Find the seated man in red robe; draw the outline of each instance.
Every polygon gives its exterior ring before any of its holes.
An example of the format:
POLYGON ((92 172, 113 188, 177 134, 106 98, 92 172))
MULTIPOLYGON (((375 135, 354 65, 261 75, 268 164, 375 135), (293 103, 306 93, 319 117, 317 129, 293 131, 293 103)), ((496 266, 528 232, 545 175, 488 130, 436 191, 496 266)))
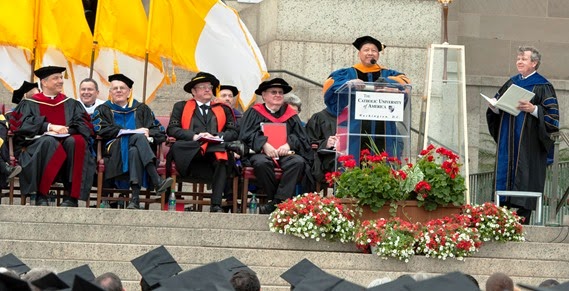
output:
POLYGON ((28 99, 23 99, 10 116, 10 128, 15 136, 15 154, 22 168, 20 176, 20 183, 22 194, 38 193, 35 205, 48 206, 47 195, 51 186, 58 177, 63 183, 68 193, 60 206, 77 207, 78 199, 87 200, 89 195, 95 170, 95 160, 90 152, 88 140, 93 133, 90 118, 79 101, 63 95, 63 67, 49 66, 38 69, 34 73, 40 80, 42 92, 34 95, 28 99))

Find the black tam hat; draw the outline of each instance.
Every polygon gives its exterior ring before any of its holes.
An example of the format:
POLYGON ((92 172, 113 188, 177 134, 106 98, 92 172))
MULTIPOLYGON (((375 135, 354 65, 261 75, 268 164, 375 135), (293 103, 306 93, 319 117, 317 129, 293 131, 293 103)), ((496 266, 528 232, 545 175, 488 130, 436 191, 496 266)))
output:
POLYGON ((238 88, 234 86, 228 85, 221 85, 220 87, 220 91, 223 90, 230 90, 235 98, 236 97, 239 93, 238 88))
POLYGON ((353 43, 354 47, 356 47, 359 51, 363 45, 369 43, 374 44, 377 48, 380 53, 386 46, 381 43, 380 41, 370 36, 364 36, 357 38, 353 43))
POLYGON ((292 88, 284 79, 280 78, 276 78, 274 79, 262 82, 259 86, 255 91, 255 94, 260 95, 262 95, 262 92, 270 88, 277 87, 277 88, 281 88, 283 89, 283 93, 285 94, 289 93, 292 89, 292 88))
POLYGON ((164 246, 161 246, 139 257, 132 260, 131 262, 141 275, 143 280, 152 288, 160 286, 159 282, 168 278, 182 271, 182 270, 178 263, 171 255, 164 246))
POLYGON ((66 68, 57 66, 47 66, 38 69, 34 71, 35 76, 36 76, 41 79, 44 79, 48 77, 53 74, 65 72, 66 68))
POLYGON ((216 94, 217 96, 217 87, 219 87, 220 83, 220 81, 213 75, 209 73, 205 72, 198 72, 196 76, 191 79, 191 81, 184 85, 184 91, 189 92, 187 93, 192 93, 191 91, 195 85, 205 82, 210 82, 214 89, 212 90, 215 96, 216 94))
POLYGON ((108 79, 109 82, 116 81, 116 80, 124 82, 131 90, 132 88, 134 81, 131 79, 122 74, 115 74, 109 76, 108 79))
POLYGON ((0 267, 4 267, 6 268, 14 271, 19 275, 26 273, 30 270, 30 268, 18 258, 14 255, 11 253, 4 256, 0 257, 0 267))
POLYGON ((21 103, 20 102, 23 98, 25 94, 34 88, 39 88, 37 83, 32 83, 25 81, 24 81, 20 88, 17 89, 13 91, 12 102, 12 103, 17 104, 21 103))

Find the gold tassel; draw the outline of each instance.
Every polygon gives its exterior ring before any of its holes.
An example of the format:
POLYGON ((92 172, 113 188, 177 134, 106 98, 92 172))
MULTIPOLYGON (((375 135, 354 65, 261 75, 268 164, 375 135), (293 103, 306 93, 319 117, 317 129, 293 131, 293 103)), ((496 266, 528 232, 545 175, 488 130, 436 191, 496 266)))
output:
POLYGON ((69 77, 67 70, 65 70, 64 73, 63 77, 64 75, 64 79, 68 79, 69 77))
POLYGON ((175 83, 177 79, 174 67, 172 64, 172 83, 175 83))
POLYGON ((116 54, 113 62, 114 68, 114 74, 118 74, 120 72, 119 70, 119 66, 118 61, 116 57, 116 54))

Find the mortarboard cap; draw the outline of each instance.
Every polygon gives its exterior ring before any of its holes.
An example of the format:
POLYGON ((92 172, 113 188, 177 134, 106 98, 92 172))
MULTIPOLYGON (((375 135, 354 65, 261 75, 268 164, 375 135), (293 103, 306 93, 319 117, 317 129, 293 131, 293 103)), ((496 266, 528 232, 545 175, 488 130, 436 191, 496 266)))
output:
POLYGON ((161 246, 141 256, 132 260, 131 262, 146 282, 152 288, 158 287, 160 281, 169 278, 183 270, 163 245, 161 246))
POLYGON ((403 275, 398 278, 397 279, 390 282, 369 288, 366 290, 379 291, 402 291, 406 290, 404 286, 415 283, 416 281, 411 277, 407 275, 403 275))
POLYGON ((17 89, 13 91, 12 99, 12 103, 17 104, 21 103, 20 102, 23 98, 25 94, 34 88, 38 88, 38 84, 36 83, 32 83, 27 81, 23 81, 23 83, 20 88, 17 89))
POLYGON ((310 261, 308 259, 304 259, 299 262, 283 273, 280 277, 289 283, 293 288, 305 278, 307 273, 314 269, 316 269, 324 274, 324 271, 323 271, 310 261))
POLYGON ((275 78, 270 80, 262 82, 259 86, 255 91, 255 94, 260 95, 266 90, 274 87, 283 89, 283 93, 286 94, 293 90, 292 89, 292 88, 284 79, 280 78, 275 78))
POLYGON ((50 76, 51 75, 64 72, 67 69, 63 67, 53 66, 47 66, 38 69, 34 71, 35 76, 36 76, 41 79, 44 79, 50 76))
POLYGON ((225 259, 217 263, 219 265, 228 281, 230 280, 235 273, 241 270, 246 270, 252 273, 252 275, 256 273, 246 265, 234 257, 230 257, 230 258, 225 259))
POLYGON ((27 265, 20 260, 14 255, 11 253, 4 256, 0 257, 0 267, 4 267, 6 268, 14 271, 20 275, 24 273, 27 273, 30 269, 27 265))
POLYGON ((569 290, 569 282, 565 282, 565 283, 559 285, 548 287, 537 287, 520 283, 516 284, 521 287, 529 290, 540 291, 564 291, 569 290))
POLYGON ((32 282, 31 283, 42 290, 59 290, 69 288, 70 286, 60 279, 57 275, 52 272, 51 272, 46 275, 32 282))
POLYGON ((16 278, 9 275, 8 274, 0 273, 0 290, 11 290, 26 291, 31 290, 30 286, 29 286, 28 282, 25 281, 20 279, 21 278, 16 278))
POLYGON ((73 281, 73 283, 71 291, 102 291, 106 290, 104 289, 91 281, 92 280, 88 280, 81 276, 77 275, 76 275, 73 281))
POLYGON ((363 45, 369 43, 374 44, 377 48, 380 53, 386 46, 384 45, 378 40, 370 36, 363 36, 358 38, 352 43, 354 47, 356 47, 359 51, 363 45))
POLYGON ((229 85, 221 85, 219 90, 230 90, 235 98, 236 97, 237 97, 239 93, 239 91, 237 87, 229 85))
POLYGON ((131 90, 134 83, 134 81, 126 76, 122 74, 116 74, 108 76, 108 80, 109 82, 116 81, 121 81, 124 83, 125 83, 131 90))
POLYGON ((89 281, 93 281, 95 278, 95 276, 90 268, 87 264, 68 270, 64 272, 58 273, 58 277, 63 281, 69 286, 73 286, 74 285, 74 281, 77 275, 78 276, 89 281))
POLYGON ((306 277, 293 287, 295 291, 360 291, 365 290, 365 288, 353 283, 337 277, 327 273, 323 271, 318 267, 313 269, 306 273, 306 277))
POLYGON ((453 272, 447 274, 416 282, 415 283, 406 285, 406 290, 411 291, 423 291, 427 290, 448 291, 454 291, 458 290, 465 291, 479 291, 479 288, 469 279, 463 274, 459 272, 453 272))
POLYGON ((229 280, 226 276, 227 272, 223 270, 221 264, 215 262, 190 270, 186 271, 175 276, 160 282, 160 288, 155 290, 167 291, 168 290, 185 290, 196 291, 200 290, 215 291, 233 291, 234 289, 229 280))

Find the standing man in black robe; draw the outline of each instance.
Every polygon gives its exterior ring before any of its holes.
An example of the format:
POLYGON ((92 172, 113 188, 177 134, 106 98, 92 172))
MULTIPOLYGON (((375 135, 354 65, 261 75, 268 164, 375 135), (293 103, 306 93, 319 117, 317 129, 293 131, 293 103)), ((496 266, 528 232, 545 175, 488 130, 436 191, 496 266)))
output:
POLYGON ((163 179, 158 175, 156 167, 156 157, 154 153, 158 145, 166 140, 164 128, 156 119, 154 114, 148 106, 135 100, 132 95, 132 88, 134 81, 122 74, 115 74, 108 77, 110 84, 110 99, 96 108, 92 118, 95 131, 105 142, 106 155, 105 164, 105 179, 116 179, 117 187, 122 188, 130 187, 132 191, 132 196, 127 209, 140 209, 140 196, 141 187, 150 188, 150 181, 158 194, 164 193, 172 184, 172 178, 163 179), (137 132, 124 134, 124 130, 136 130, 137 132), (125 178, 128 182, 128 186, 121 183, 125 178))
MULTIPOLYGON (((276 209, 275 205, 295 195, 295 186, 299 178, 303 177, 313 182, 309 168, 313 158, 310 145, 304 128, 296 111, 284 102, 284 95, 293 89, 284 79, 277 78, 261 83, 255 93, 262 96, 264 103, 260 103, 253 106, 246 111, 241 121, 239 138, 257 154, 248 157, 246 162, 254 168, 257 183, 265 192, 268 196, 269 202, 258 209, 261 214, 267 214, 272 212, 276 209), (261 128, 261 123, 286 123, 286 143, 277 148, 268 143, 268 138, 264 134, 261 128), (280 167, 283 172, 281 180, 277 182, 274 172, 274 167, 280 167)), ((306 185, 311 183, 303 183, 306 185)))
POLYGON ((35 205, 48 206, 47 195, 51 186, 59 175, 69 195, 64 198, 61 206, 78 207, 78 199, 87 200, 89 195, 95 170, 95 162, 90 152, 88 140, 93 133, 90 117, 79 102, 66 96, 62 93, 63 87, 63 67, 49 66, 38 69, 33 73, 40 79, 42 92, 34 95, 28 99, 23 99, 17 107, 11 114, 10 121, 10 126, 15 136, 15 154, 22 168, 20 176, 20 182, 22 194, 38 193, 35 205))
MULTIPOLYGON (((535 96, 530 100, 519 100, 518 108, 522 112, 515 117, 490 105, 486 114, 489 131, 497 145, 495 172, 495 190, 524 191, 538 192, 543 193, 545 181, 548 152, 553 144, 550 134, 559 130, 559 112, 557 99, 555 91, 551 83, 537 72, 541 61, 541 54, 533 47, 520 46, 518 50, 516 65, 519 74, 512 77, 501 87, 495 97, 499 99, 511 85, 515 84, 527 90, 534 92, 535 96)), ((511 197, 504 204, 518 208, 517 214, 526 218, 523 224, 528 224, 532 212, 536 207, 536 198, 511 197)))
POLYGON ((177 170, 182 177, 190 176, 194 178, 211 181, 212 187, 212 192, 210 212, 224 212, 221 206, 223 193, 230 168, 228 162, 233 162, 233 157, 227 154, 226 149, 227 145, 236 140, 238 136, 233 109, 223 103, 217 103, 211 102, 217 92, 220 82, 214 75, 204 72, 200 72, 183 87, 185 91, 192 94, 193 98, 186 101, 180 101, 174 104, 167 131, 169 136, 176 138, 176 142, 172 145, 168 155, 168 170, 173 159, 177 170))

